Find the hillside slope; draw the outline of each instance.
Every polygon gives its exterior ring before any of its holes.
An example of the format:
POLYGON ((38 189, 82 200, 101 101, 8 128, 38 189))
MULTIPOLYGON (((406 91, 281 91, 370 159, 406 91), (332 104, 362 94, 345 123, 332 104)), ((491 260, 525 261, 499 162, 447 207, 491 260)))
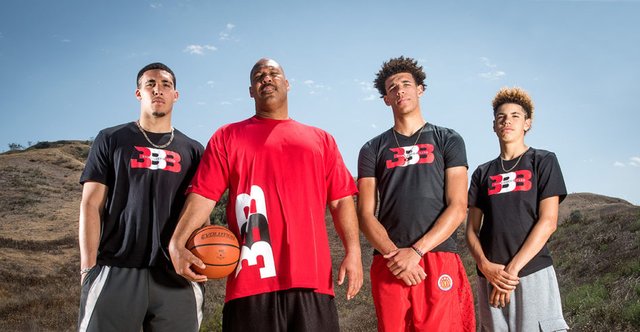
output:
POLYGON ((79 263, 77 244, 77 221, 81 190, 78 180, 88 148, 87 142, 63 142, 56 144, 43 144, 18 153, 7 153, 0 155, 0 266, 0 316, 3 320, 0 324, 0 330, 6 331, 37 330, 63 330, 71 328, 77 314, 79 287, 78 269, 79 263))
MULTIPOLYGON (((74 141, 62 141, 51 143, 41 143, 26 150, 0 154, 0 226, 0 331, 74 331, 76 323, 79 293, 79 256, 77 246, 77 225, 81 188, 78 181, 89 147, 88 142, 74 141)), ((549 245, 552 250, 562 292, 565 315, 573 331, 640 331, 640 208, 623 200, 589 193, 570 194, 560 208, 560 224, 549 245)), ((376 321, 371 295, 368 270, 372 249, 361 236, 365 274, 365 283, 360 294, 352 301, 345 301, 344 287, 336 286, 337 303, 343 331, 375 331, 376 321)), ((218 280, 207 282, 204 330, 218 330, 225 282, 218 280)), ((334 258, 334 280, 342 255, 342 248, 328 215, 327 221, 334 258)), ((475 272, 472 260, 459 235, 461 254, 472 283, 475 284, 475 272)))
POLYGON ((558 229, 551 239, 549 245, 552 252, 561 288, 564 312, 574 330, 581 331, 640 331, 640 208, 620 199, 586 193, 569 195, 561 205, 562 218, 558 229))

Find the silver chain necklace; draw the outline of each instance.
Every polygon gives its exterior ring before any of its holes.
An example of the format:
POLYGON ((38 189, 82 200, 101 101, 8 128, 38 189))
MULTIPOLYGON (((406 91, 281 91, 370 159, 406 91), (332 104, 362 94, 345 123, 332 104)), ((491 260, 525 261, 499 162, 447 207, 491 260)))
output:
MULTIPOLYGON (((416 140, 413 145, 414 146, 416 145, 420 137, 421 133, 423 129, 426 125, 426 121, 418 130, 418 136, 416 139, 416 140)), ((396 143, 399 148, 401 147, 398 141, 395 129, 392 128, 392 130, 396 143)), ((415 135, 415 132, 414 133, 415 135)))
POLYGON ((140 121, 135 121, 136 125, 147 141, 151 145, 156 148, 161 149, 165 148, 171 144, 174 138, 174 129, 175 128, 171 127, 171 135, 169 141, 165 144, 161 145, 157 145, 152 142, 149 138, 139 122, 140 121))
POLYGON ((527 152, 529 148, 527 148, 518 158, 516 162, 511 168, 507 169, 505 168, 504 164, 504 160, 501 156, 500 158, 501 166, 504 172, 506 173, 512 171, 519 163, 523 155, 527 152))

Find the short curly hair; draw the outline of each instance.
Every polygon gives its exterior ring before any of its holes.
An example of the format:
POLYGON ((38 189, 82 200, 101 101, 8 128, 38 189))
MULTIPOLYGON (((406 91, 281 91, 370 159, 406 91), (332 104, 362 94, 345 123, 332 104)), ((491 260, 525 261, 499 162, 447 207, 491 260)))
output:
POLYGON ((517 87, 504 87, 497 93, 492 102, 494 116, 501 105, 508 103, 513 103, 521 106, 524 110, 528 119, 533 119, 534 107, 533 101, 528 93, 524 89, 517 87))
POLYGON ((426 85, 424 82, 426 75, 423 70, 423 67, 418 65, 417 61, 412 58, 401 56, 397 58, 392 58, 388 61, 384 62, 380 70, 376 75, 376 78, 373 83, 383 98, 387 93, 385 87, 385 81, 392 76, 399 73, 410 73, 413 77, 417 85, 422 85, 426 90, 426 85))

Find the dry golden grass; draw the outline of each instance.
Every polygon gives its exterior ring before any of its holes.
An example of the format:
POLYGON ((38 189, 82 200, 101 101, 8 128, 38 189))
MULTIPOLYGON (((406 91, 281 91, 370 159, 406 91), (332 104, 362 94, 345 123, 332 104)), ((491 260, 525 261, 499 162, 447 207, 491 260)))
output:
MULTIPOLYGON (((77 225, 81 188, 78 181, 88 150, 87 142, 63 141, 51 143, 43 142, 24 151, 0 154, 0 223, 0 331, 74 331, 76 325, 79 296, 79 255, 77 247, 77 225)), ((640 331, 640 208, 619 199, 584 193, 570 195, 560 207, 560 226, 548 245, 553 253, 563 298, 566 318, 574 331, 598 331, 603 330, 640 331)), ((355 299, 346 302, 344 287, 336 286, 336 301, 343 331, 375 331, 376 321, 368 274, 372 249, 361 236, 365 284, 355 299)), ((219 331, 221 310, 224 296, 224 280, 207 281, 203 331, 219 331)), ((337 274, 336 269, 343 255, 342 248, 329 216, 327 216, 334 266, 334 281, 337 274)), ((471 282, 475 285, 475 266, 463 242, 462 227, 458 232, 460 252, 471 282)))

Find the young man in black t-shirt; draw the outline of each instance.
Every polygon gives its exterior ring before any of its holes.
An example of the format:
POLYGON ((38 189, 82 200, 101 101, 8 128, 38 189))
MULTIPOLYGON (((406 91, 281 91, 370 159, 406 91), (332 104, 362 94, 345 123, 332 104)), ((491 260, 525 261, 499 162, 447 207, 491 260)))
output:
POLYGON ((567 194, 564 181, 556 156, 552 152, 528 147, 524 142, 525 134, 530 130, 534 108, 530 97, 524 90, 517 88, 503 88, 493 100, 494 121, 492 126, 500 145, 500 156, 478 167, 473 174, 469 194, 469 212, 466 235, 469 248, 477 264, 478 280, 479 323, 482 331, 565 331, 568 327, 563 317, 557 280, 549 251, 545 245, 556 228, 559 204, 567 194))
POLYGON ((203 288, 200 284, 189 282, 173 271, 167 248, 185 200, 185 192, 196 169, 204 146, 171 127, 172 106, 178 99, 173 71, 163 64, 151 63, 138 72, 136 95, 141 104, 139 120, 102 130, 93 142, 80 182, 83 186, 79 223, 79 240, 81 259, 81 280, 82 286, 78 331, 198 331, 202 317, 203 288))
POLYGON ((463 265, 456 251, 454 232, 464 219, 466 211, 467 162, 464 142, 460 135, 453 130, 427 123, 422 116, 419 100, 424 92, 426 75, 414 59, 399 57, 384 63, 374 82, 386 105, 392 108, 394 119, 394 126, 368 142, 361 149, 358 162, 358 211, 361 229, 376 250, 371 268, 372 292, 380 331, 475 331, 475 318, 472 295, 463 265), (379 193, 379 214, 375 215, 379 193))

